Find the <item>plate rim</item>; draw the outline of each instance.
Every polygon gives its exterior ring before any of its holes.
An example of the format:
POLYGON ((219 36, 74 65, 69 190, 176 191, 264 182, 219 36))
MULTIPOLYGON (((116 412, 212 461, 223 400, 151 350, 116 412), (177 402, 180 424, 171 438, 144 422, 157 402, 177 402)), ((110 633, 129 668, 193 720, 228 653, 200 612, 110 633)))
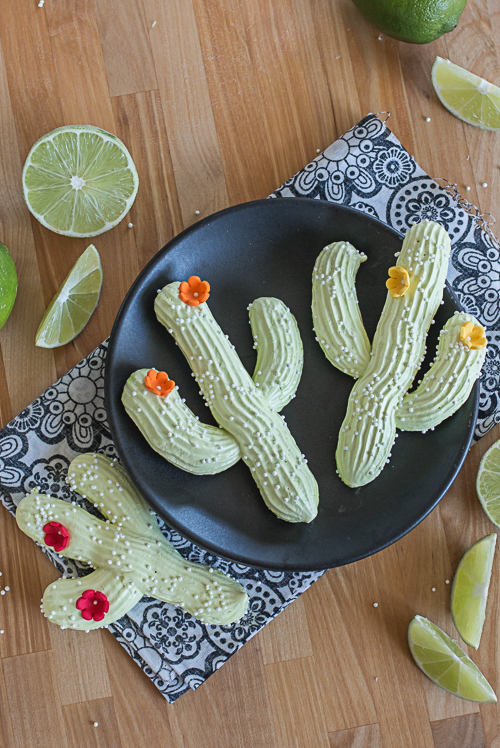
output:
MULTIPOLYGON (((469 399, 473 395, 471 415, 471 426, 452 469, 439 490, 433 503, 406 529, 382 543, 376 543, 365 551, 333 566, 326 566, 316 563, 303 563, 298 566, 292 562, 278 562, 272 565, 259 563, 258 560, 247 557, 227 555, 216 545, 184 527, 180 530, 176 522, 153 496, 143 496, 143 491, 134 478, 134 467, 127 457, 126 450, 121 448, 115 416, 114 405, 108 408, 108 404, 113 402, 109 372, 112 368, 112 364, 115 353, 115 342, 123 322, 123 316, 126 308, 135 296, 135 291, 153 266, 177 247, 187 235, 196 232, 216 219, 261 205, 284 201, 298 201, 315 205, 322 204, 326 206, 333 207, 357 217, 361 215, 366 219, 393 233, 402 241, 404 237, 400 232, 377 218, 351 207, 325 200, 321 200, 305 197, 270 197, 233 205, 209 215, 187 227, 159 249, 140 271, 128 290, 116 315, 109 338, 106 356, 104 390, 109 429, 119 459, 134 485, 146 502, 165 523, 185 539, 206 551, 232 563, 240 564, 253 568, 285 572, 314 572, 337 567, 356 562, 375 554, 395 543, 417 527, 437 506, 458 476, 473 440, 479 405, 479 391, 478 380, 474 383, 469 399)), ((463 309, 457 296, 446 279, 445 287, 453 302, 459 310, 463 309)))

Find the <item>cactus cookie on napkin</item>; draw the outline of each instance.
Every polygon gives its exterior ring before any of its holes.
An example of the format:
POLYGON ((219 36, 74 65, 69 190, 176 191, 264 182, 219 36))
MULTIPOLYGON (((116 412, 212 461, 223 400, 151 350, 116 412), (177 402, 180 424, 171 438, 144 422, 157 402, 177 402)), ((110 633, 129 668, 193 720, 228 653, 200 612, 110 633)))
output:
POLYGON ((100 519, 74 504, 40 494, 36 490, 21 500, 17 508, 16 521, 21 530, 43 546, 52 548, 59 554, 90 564, 95 570, 80 579, 60 579, 46 588, 41 608, 48 619, 64 628, 88 630, 106 626, 122 617, 145 595, 176 605, 202 621, 211 624, 226 625, 240 619, 247 610, 248 597, 242 586, 234 580, 218 571, 185 560, 164 537, 157 524, 156 519, 119 464, 100 454, 88 453, 76 457, 69 466, 68 482, 72 488, 93 503, 105 520, 100 519))

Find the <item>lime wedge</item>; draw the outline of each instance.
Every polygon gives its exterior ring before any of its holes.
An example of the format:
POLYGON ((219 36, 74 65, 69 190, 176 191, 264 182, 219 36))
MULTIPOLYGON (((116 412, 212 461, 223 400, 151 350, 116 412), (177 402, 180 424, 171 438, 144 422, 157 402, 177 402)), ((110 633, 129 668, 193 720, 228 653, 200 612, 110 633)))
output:
POLYGON ((9 252, 6 246, 0 242, 0 330, 7 320, 14 304, 17 292, 17 275, 15 265, 9 252))
POLYGON ((490 520, 495 526, 500 528, 500 440, 497 440, 484 455, 479 466, 476 482, 476 487, 478 496, 484 510, 490 520))
POLYGON ((438 627, 426 618, 417 615, 410 622, 408 632, 408 638, 410 650, 417 665, 434 683, 450 693, 466 700, 482 703, 489 703, 497 701, 496 695, 487 681, 474 663, 453 640, 438 627))
POLYGON ((484 623, 487 598, 496 543, 496 534, 494 533, 479 540, 468 549, 462 558, 457 568, 454 579, 451 594, 451 612, 457 631, 464 642, 475 649, 478 649, 484 623))
POLYGON ((74 237, 88 237, 100 234, 112 228, 120 222, 133 204, 137 191, 139 181, 136 168, 126 147, 116 136, 93 126, 80 125, 59 128, 46 134, 35 143, 29 153, 24 166, 22 176, 24 196, 30 212, 45 226, 58 233, 74 237))
POLYGON ((40 347, 53 348, 64 345, 75 338, 85 327, 97 305, 100 294, 102 282, 102 268, 99 254, 94 246, 90 245, 76 262, 66 279, 52 300, 43 317, 36 335, 36 345, 40 347))
POLYGON ((436 57, 432 70, 432 80, 434 88, 442 104, 455 116, 468 123, 489 130, 500 130, 500 88, 441 57, 436 57))

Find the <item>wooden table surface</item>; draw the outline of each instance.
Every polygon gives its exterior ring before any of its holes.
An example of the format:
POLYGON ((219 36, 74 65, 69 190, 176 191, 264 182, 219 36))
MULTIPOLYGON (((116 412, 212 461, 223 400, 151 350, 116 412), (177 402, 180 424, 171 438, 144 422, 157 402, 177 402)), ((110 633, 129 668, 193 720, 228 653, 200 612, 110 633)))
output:
MULTIPOLYGON (((390 110, 390 127, 428 173, 447 178, 483 212, 500 213, 500 136, 465 125, 442 108, 431 87, 430 72, 435 55, 443 56, 499 84, 500 5, 497 0, 469 0, 457 29, 431 45, 419 46, 394 42, 369 25, 347 0, 47 0, 0 0, 0 239, 10 248, 19 272, 19 291, 14 311, 0 334, 0 417, 3 426, 108 335, 122 299, 141 267, 173 236, 198 219, 233 204, 266 196, 367 113, 390 110), (46 306, 88 241, 61 237, 43 228, 28 214, 21 192, 21 167, 32 144, 39 136, 63 124, 94 124, 117 134, 128 145, 140 173, 140 190, 129 217, 113 230, 95 239, 105 269, 101 301, 87 328, 73 343, 53 352, 34 347, 34 335, 46 306)), ((0 748, 82 748, 90 745, 105 748, 252 748, 296 746, 302 748, 500 748, 499 708, 461 701, 431 684, 412 662, 406 643, 407 623, 415 613, 424 614, 455 636, 449 609, 449 581, 463 552, 477 539, 494 530, 479 506, 474 487, 479 458, 500 434, 498 427, 473 448, 456 482, 438 508, 408 536, 379 554, 353 565, 331 570, 199 688, 170 706, 109 633, 61 631, 39 613, 39 597, 57 572, 5 511, 0 508, 0 582, 11 587, 0 603, 0 748)), ((472 656, 496 691, 500 692, 499 577, 496 563, 482 644, 472 656)))

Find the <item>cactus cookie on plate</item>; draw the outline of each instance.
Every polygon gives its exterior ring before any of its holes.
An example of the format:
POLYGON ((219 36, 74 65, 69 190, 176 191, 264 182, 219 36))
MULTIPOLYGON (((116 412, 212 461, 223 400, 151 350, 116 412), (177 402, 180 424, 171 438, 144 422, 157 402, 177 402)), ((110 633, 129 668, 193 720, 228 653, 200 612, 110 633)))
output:
POLYGON ((426 431, 454 413, 467 399, 484 361, 486 340, 483 328, 472 315, 457 314, 449 320, 442 331, 435 360, 418 388, 406 395, 424 358, 426 337, 441 300, 447 273, 451 245, 447 232, 436 222, 422 222, 411 227, 404 239, 397 266, 390 268, 387 283, 387 297, 370 350, 359 312, 354 286, 355 274, 363 257, 345 241, 326 247, 318 259, 313 276, 313 314, 315 330, 322 336, 320 344, 333 364, 357 379, 349 398, 346 416, 340 430, 336 454, 339 475, 348 486, 359 487, 373 480, 389 461, 397 429, 426 431), (324 302, 320 309, 319 301, 323 298, 324 302))
POLYGON ((168 284, 158 294, 154 303, 157 318, 174 338, 189 364, 200 391, 220 428, 202 425, 181 399, 175 389, 170 394, 158 395, 144 384, 144 370, 133 373, 125 385, 122 400, 127 412, 153 448, 171 463, 193 474, 213 474, 225 470, 240 459, 246 464, 268 508, 280 518, 290 522, 311 522, 317 514, 318 485, 279 411, 293 398, 301 376, 303 355, 302 343, 295 319, 283 302, 273 297, 259 298, 248 308, 258 363, 252 378, 247 372, 233 346, 214 318, 206 302, 210 289, 208 283, 193 275, 188 282, 168 284))

